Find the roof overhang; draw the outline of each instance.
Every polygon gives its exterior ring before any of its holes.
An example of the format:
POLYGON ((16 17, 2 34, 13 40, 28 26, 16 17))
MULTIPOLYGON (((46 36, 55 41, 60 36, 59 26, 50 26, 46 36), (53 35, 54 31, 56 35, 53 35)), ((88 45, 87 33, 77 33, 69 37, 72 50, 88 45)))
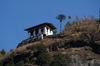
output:
POLYGON ((45 22, 47 23, 44 23, 31 27, 24 30, 27 31, 38 28, 39 27, 46 25, 53 29, 53 30, 57 28, 52 24, 50 23, 45 22))

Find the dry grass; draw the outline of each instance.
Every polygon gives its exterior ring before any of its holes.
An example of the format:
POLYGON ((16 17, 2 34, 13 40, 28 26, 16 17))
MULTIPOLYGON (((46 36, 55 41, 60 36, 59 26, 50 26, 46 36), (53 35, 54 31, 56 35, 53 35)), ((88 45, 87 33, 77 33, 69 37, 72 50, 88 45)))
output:
MULTIPOLYGON (((82 56, 86 56, 91 55, 90 58, 91 59, 92 58, 96 58, 100 57, 100 55, 96 54, 92 51, 91 47, 87 46, 86 47, 84 46, 85 47, 73 48, 69 48, 65 49, 64 45, 66 44, 64 43, 71 42, 71 40, 75 40, 76 41, 80 39, 81 39, 80 36, 82 33, 86 33, 90 38, 92 36, 88 35, 93 32, 95 32, 93 34, 95 38, 95 35, 97 39, 96 33, 97 34, 98 33, 99 35, 100 30, 98 27, 99 26, 97 22, 95 21, 91 22, 91 20, 89 21, 83 22, 79 22, 78 24, 70 26, 70 27, 64 29, 62 33, 60 34, 64 35, 68 35, 64 38, 60 39, 61 38, 58 38, 54 39, 56 38, 51 39, 47 38, 48 39, 43 39, 43 40, 28 44, 25 45, 21 47, 19 47, 15 49, 11 52, 5 55, 4 57, 0 58, 0 61, 2 61, 6 59, 7 58, 18 55, 19 54, 26 52, 26 53, 31 51, 26 49, 28 48, 26 47, 29 47, 34 46, 39 44, 43 44, 47 46, 54 44, 57 44, 55 43, 60 44, 58 45, 63 48, 59 48, 61 49, 55 52, 56 51, 53 51, 49 52, 50 55, 53 56, 55 54, 60 52, 64 54, 75 55, 77 54, 82 56), (85 50, 86 49, 88 50, 85 50)), ((99 40, 97 41, 95 42, 100 45, 100 40, 99 40)), ((97 36, 99 37, 100 37, 100 36, 97 36)), ((49 51, 49 49, 47 50, 49 51)))

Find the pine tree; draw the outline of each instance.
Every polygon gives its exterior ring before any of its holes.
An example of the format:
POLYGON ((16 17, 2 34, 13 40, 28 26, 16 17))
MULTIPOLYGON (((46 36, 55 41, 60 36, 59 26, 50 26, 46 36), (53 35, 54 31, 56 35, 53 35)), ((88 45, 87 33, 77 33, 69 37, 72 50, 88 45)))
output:
POLYGON ((72 24, 77 24, 76 20, 73 20, 72 24))
POLYGON ((71 25, 70 21, 67 21, 67 25, 66 23, 65 28, 66 28, 70 26, 71 26, 71 25))
POLYGON ((5 49, 2 49, 1 53, 2 55, 6 55, 6 53, 5 49))

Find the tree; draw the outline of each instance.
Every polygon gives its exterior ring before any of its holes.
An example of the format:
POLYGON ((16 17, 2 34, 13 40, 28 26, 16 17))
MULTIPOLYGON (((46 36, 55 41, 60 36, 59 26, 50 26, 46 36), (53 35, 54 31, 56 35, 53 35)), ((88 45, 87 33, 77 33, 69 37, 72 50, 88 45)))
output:
POLYGON ((53 30, 53 33, 56 34, 57 32, 57 30, 53 30))
POLYGON ((5 49, 2 49, 2 51, 0 53, 3 55, 7 54, 6 53, 5 49))
POLYGON ((99 29, 100 27, 100 9, 99 11, 99 29))
POLYGON ((72 24, 77 24, 76 20, 73 20, 72 24))
POLYGON ((99 11, 99 22, 100 20, 100 9, 99 11))
POLYGON ((71 25, 70 21, 67 21, 67 25, 66 23, 65 28, 66 28, 70 26, 71 26, 71 25))
POLYGON ((71 19, 71 16, 68 16, 69 19, 71 19))
POLYGON ((62 14, 59 15, 55 18, 59 20, 60 20, 60 34, 61 32, 62 24, 62 20, 65 20, 66 18, 66 16, 62 14))

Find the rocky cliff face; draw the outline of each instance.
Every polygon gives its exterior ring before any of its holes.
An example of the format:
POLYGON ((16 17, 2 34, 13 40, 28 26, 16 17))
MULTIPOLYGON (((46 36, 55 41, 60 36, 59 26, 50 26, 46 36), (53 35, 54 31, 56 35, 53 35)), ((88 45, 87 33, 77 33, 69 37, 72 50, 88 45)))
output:
POLYGON ((96 59, 91 59, 87 58, 90 56, 81 57, 83 56, 77 55, 72 55, 70 56, 71 60, 70 66, 100 66, 100 58, 96 59))

